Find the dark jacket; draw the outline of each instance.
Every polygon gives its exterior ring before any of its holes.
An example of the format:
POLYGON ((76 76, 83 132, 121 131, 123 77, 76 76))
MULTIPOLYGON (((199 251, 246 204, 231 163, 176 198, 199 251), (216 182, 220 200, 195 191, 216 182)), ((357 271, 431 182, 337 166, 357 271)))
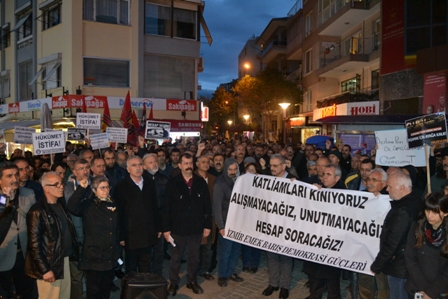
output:
POLYGON ((106 167, 106 173, 110 175, 115 181, 117 183, 122 180, 128 175, 125 169, 121 168, 116 162, 113 167, 106 167))
POLYGON ((395 200, 391 201, 391 209, 386 216, 380 237, 380 249, 374 261, 371 266, 371 271, 378 273, 382 272, 388 275, 400 278, 407 278, 407 273, 405 265, 403 252, 406 245, 406 242, 409 229, 412 223, 417 220, 418 215, 423 207, 423 202, 418 194, 414 191, 399 200, 395 200))
MULTIPOLYGON (((217 228, 220 230, 225 228, 226 221, 232 192, 234 184, 234 180, 228 176, 228 168, 235 163, 238 164, 234 158, 227 158, 224 163, 223 174, 216 179, 214 187, 213 198, 213 214, 217 228)), ((239 176, 239 170, 236 175, 239 176)))
POLYGON ((72 214, 82 218, 85 235, 79 265, 79 269, 84 270, 89 270, 102 271, 111 270, 116 267, 119 256, 118 223, 118 212, 116 209, 116 203, 112 201, 111 202, 101 201, 92 193, 90 197, 85 199, 86 189, 79 185, 69 200, 67 206, 68 211, 72 214))
MULTIPOLYGON (((32 206, 27 215, 28 242, 25 265, 25 274, 36 279, 42 279, 43 275, 52 270, 56 279, 64 279, 64 257, 62 239, 62 225, 60 220, 56 214, 49 205, 45 196, 32 206)), ((76 235, 74 226, 69 214, 65 208, 65 201, 63 198, 58 201, 64 209, 67 221, 71 233, 72 241, 72 255, 69 260, 78 260, 78 247, 76 239, 76 235)))
POLYGON ((119 225, 120 229, 119 236, 120 241, 125 241, 125 247, 129 249, 134 249, 145 248, 153 246, 158 240, 157 234, 162 231, 159 210, 158 212, 156 189, 153 181, 149 179, 144 179, 143 190, 138 187, 129 175, 126 178, 118 183, 115 188, 114 198, 117 203, 117 208, 119 216, 119 225))
POLYGON ((42 185, 30 179, 26 181, 23 187, 28 188, 33 190, 35 194, 35 198, 38 199, 42 198, 43 194, 44 196, 44 192, 42 186, 42 185))
POLYGON ((439 294, 448 292, 448 258, 442 256, 440 248, 436 248, 427 244, 426 239, 422 247, 416 249, 414 246, 416 243, 416 233, 415 235, 416 222, 414 222, 409 231, 406 247, 404 253, 405 264, 409 275, 405 285, 405 288, 408 293, 413 294, 416 292, 424 291, 430 298, 438 298, 439 294))
POLYGON ((164 201, 165 195, 165 188, 167 183, 169 179, 169 177, 162 173, 163 172, 157 171, 154 175, 144 170, 143 177, 154 181, 156 189, 157 198, 158 206, 160 213, 164 201))
POLYGON ((202 234, 205 228, 212 229, 212 214, 209 191, 207 184, 204 179, 193 173, 193 184, 190 192, 182 174, 177 175, 169 180, 166 186, 165 193, 165 201, 163 207, 163 232, 171 231, 171 234, 183 236, 202 234))
MULTIPOLYGON (((340 277, 341 273, 341 269, 339 268, 334 267, 322 264, 310 262, 311 261, 304 261, 303 267, 302 271, 307 274, 316 278, 321 279, 337 279, 340 277)), ((346 189, 346 188, 341 178, 336 184, 336 185, 329 189, 342 189, 342 190, 346 189)))
POLYGON ((360 174, 359 171, 354 172, 350 173, 349 173, 346 179, 345 180, 345 187, 350 190, 360 190, 359 187, 360 189, 362 179, 360 174))

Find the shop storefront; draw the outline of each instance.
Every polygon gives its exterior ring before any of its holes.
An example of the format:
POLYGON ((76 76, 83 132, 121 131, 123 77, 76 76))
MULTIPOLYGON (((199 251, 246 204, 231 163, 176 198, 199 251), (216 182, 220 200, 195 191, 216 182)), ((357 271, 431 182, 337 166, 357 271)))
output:
POLYGON ((312 136, 319 135, 321 130, 321 125, 317 123, 313 122, 309 116, 299 116, 295 117, 291 117, 289 120, 289 124, 288 128, 289 132, 287 132, 287 136, 291 137, 294 144, 300 142, 304 143, 306 139, 312 136))

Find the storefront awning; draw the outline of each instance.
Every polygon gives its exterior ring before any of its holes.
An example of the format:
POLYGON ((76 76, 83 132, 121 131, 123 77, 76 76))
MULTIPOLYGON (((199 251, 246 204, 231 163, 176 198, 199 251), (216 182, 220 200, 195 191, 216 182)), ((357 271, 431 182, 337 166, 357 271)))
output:
POLYGON ((332 116, 319 119, 315 121, 316 123, 329 124, 383 124, 381 125, 395 124, 393 125, 402 124, 404 128, 404 125, 406 120, 421 116, 422 115, 355 115, 357 116, 349 115, 343 116, 332 116))

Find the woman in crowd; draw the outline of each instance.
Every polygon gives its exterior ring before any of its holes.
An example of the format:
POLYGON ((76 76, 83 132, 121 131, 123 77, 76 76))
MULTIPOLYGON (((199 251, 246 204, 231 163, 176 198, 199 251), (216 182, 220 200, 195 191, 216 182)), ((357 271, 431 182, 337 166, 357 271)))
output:
POLYGON ((441 294, 448 293, 448 240, 446 235, 448 227, 448 197, 440 193, 433 193, 428 196, 425 201, 425 205, 424 216, 417 222, 412 225, 409 232, 405 253, 405 262, 409 277, 404 287, 409 294, 409 298, 414 298, 415 293, 421 293, 423 299, 431 299, 440 298, 441 294))
POLYGON ((70 212, 76 216, 82 217, 82 221, 84 230, 84 241, 79 264, 80 270, 85 270, 87 299, 105 299, 109 298, 111 289, 111 284, 114 278, 114 269, 117 265, 119 257, 118 222, 118 214, 116 210, 116 204, 109 196, 110 187, 108 179, 103 176, 99 176, 92 179, 91 186, 92 192, 89 198, 83 198, 89 183, 87 179, 81 180, 80 184, 69 200, 67 207, 70 212))

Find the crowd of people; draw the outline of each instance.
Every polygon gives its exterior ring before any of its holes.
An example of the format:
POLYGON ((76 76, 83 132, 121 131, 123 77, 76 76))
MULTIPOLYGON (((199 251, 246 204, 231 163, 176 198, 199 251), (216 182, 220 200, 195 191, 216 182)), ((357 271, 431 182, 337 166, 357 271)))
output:
POLYGON ((245 281, 237 272, 237 263, 242 259, 242 271, 252 273, 258 272, 261 255, 267 254, 268 280, 260 295, 269 296, 278 291, 278 298, 288 298, 293 268, 299 264, 291 257, 240 244, 225 237, 231 194, 237 178, 245 173, 260 174, 303 181, 321 188, 346 189, 389 195, 391 208, 384 221, 378 245, 378 254, 371 266, 371 275, 362 274, 304 260, 302 271, 308 275, 309 299, 322 298, 325 291, 331 299, 341 298, 340 279, 350 279, 351 298, 406 299, 418 295, 425 299, 448 297, 448 240, 446 235, 448 227, 448 148, 432 152, 429 162, 431 194, 426 187, 426 169, 412 166, 384 168, 375 164, 375 148, 369 153, 352 151, 349 145, 334 145, 329 141, 321 148, 308 144, 264 144, 236 135, 230 140, 219 138, 149 144, 140 136, 138 145, 115 149, 92 150, 88 142, 84 145, 68 143, 64 154, 36 156, 17 148, 8 160, 4 152, 0 159, 0 298, 83 298, 84 282, 86 298, 110 298, 110 291, 118 291, 113 281, 131 272, 150 272, 162 276, 164 260, 169 260, 168 293, 174 297, 179 289, 181 264, 187 262, 186 287, 196 294, 205 292, 198 283, 198 276, 217 281, 218 286, 226 287, 229 281, 240 282, 245 281))

